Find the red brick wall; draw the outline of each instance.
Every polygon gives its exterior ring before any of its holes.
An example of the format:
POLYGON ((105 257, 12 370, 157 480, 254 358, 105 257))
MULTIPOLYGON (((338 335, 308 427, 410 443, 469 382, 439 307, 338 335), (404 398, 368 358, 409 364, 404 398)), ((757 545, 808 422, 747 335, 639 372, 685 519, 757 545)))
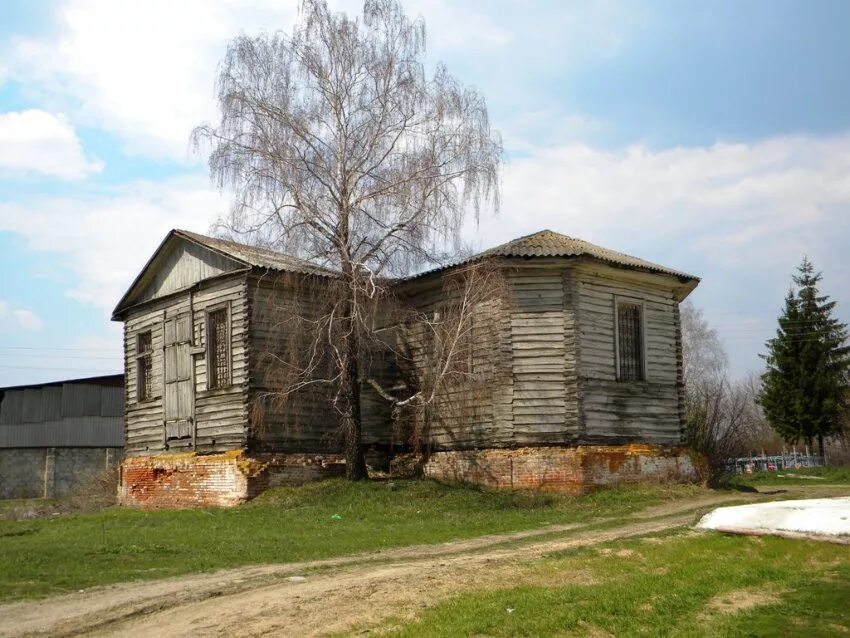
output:
POLYGON ((128 458, 121 466, 120 501, 122 505, 145 508, 231 507, 254 497, 269 488, 287 484, 296 484, 344 473, 344 465, 339 455, 316 455, 300 454, 257 456, 248 457, 238 450, 221 454, 203 455, 187 453, 128 458))
POLYGON ((532 447, 514 449, 438 452, 431 455, 424 467, 424 475, 432 479, 475 483, 495 488, 553 491, 580 494, 599 486, 646 481, 696 482, 697 478, 691 453, 684 448, 637 445, 618 446, 532 447))

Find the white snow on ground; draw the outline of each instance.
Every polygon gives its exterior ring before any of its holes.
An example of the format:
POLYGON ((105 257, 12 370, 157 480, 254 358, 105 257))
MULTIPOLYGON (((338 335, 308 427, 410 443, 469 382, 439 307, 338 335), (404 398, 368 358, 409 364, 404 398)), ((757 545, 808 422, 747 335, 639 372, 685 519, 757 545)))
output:
POLYGON ((841 537, 850 542, 850 497, 780 501, 718 508, 702 518, 696 528, 743 534, 770 534, 791 536, 802 535, 823 536, 833 538, 841 537))

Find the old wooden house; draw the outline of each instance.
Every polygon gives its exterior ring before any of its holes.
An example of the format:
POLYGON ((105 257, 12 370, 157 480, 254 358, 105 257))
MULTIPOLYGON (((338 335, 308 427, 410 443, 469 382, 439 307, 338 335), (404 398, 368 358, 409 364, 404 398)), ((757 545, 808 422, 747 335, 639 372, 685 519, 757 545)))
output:
MULTIPOLYGON (((441 479, 473 481, 490 485, 580 492, 594 485, 653 477, 691 478, 694 470, 689 453, 682 447, 683 397, 678 304, 697 286, 696 277, 549 231, 544 231, 498 246, 461 263, 396 282, 398 295, 425 312, 438 312, 444 281, 459 270, 482 260, 497 264, 508 284, 509 296, 476 315, 468 365, 472 385, 461 388, 467 408, 462 419, 439 419, 426 433, 424 474, 441 479)), ((270 310, 284 303, 307 304, 335 274, 279 253, 181 231, 170 232, 118 305, 112 318, 125 322, 127 459, 122 466, 122 497, 125 503, 153 506, 228 505, 242 501, 273 484, 331 475, 343 469, 337 425, 325 397, 315 392, 274 407, 262 399, 272 390, 262 356, 285 329, 270 310), (288 286, 286 275, 311 285, 288 286)), ((387 464, 392 456, 409 451, 376 394, 364 386, 364 441, 374 462, 387 464)))

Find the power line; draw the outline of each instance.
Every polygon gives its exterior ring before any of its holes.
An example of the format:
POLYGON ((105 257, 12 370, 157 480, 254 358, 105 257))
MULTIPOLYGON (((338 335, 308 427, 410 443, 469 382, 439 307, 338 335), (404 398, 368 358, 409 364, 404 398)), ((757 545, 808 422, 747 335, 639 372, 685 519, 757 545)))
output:
POLYGON ((65 371, 110 372, 114 371, 114 368, 108 370, 104 368, 97 368, 91 367, 87 368, 69 367, 54 367, 32 366, 17 366, 0 364, 0 368, 5 369, 16 369, 39 370, 60 370, 65 371))
POLYGON ((47 346, 43 347, 6 346, 0 346, 0 350, 24 350, 33 351, 37 350, 56 351, 72 351, 95 352, 112 352, 114 348, 82 348, 60 347, 51 347, 47 346))
POLYGON ((117 354, 114 356, 97 356, 75 355, 64 355, 49 353, 40 354, 38 353, 21 353, 7 354, 0 352, 0 355, 15 359, 22 358, 50 359, 81 360, 104 360, 109 361, 121 359, 121 355, 117 354))

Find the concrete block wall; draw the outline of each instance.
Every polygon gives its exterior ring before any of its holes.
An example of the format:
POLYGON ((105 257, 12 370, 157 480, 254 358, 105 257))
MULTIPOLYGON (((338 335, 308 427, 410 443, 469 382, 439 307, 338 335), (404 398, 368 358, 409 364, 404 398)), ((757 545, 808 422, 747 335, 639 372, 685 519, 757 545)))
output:
POLYGON ((123 456, 123 448, 2 448, 0 452, 0 499, 45 498, 54 498, 64 496, 76 487, 83 486, 92 480, 100 473, 118 464, 123 456))
POLYGON ((206 507, 231 507, 251 499, 267 489, 283 485, 297 484, 344 474, 344 463, 341 455, 325 454, 246 455, 241 450, 217 454, 180 453, 128 458, 121 466, 119 496, 122 505, 146 509, 206 507))
POLYGON ((432 454, 424 465, 423 472, 426 477, 449 482, 466 482, 499 489, 522 489, 581 494, 602 486, 646 481, 697 482, 696 462, 691 453, 684 448, 641 445, 617 446, 531 447, 520 448, 437 452, 432 454))

